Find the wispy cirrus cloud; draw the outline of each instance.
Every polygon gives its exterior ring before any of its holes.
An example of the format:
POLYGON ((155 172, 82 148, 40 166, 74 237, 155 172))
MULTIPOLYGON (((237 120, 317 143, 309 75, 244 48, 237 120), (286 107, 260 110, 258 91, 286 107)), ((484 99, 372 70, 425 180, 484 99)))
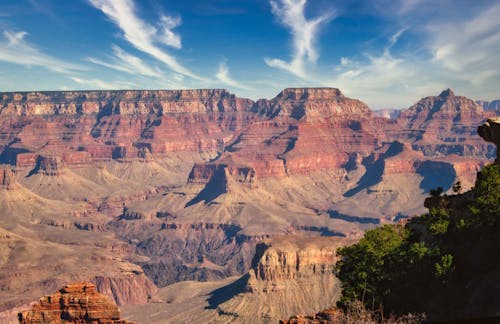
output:
POLYGON ((134 84, 127 82, 120 81, 114 82, 105 81, 100 79, 94 78, 69 77, 71 80, 76 83, 89 89, 109 89, 113 90, 133 88, 134 84))
POLYGON ((42 67, 55 72, 67 74, 77 71, 85 70, 85 68, 76 64, 71 63, 44 53, 26 41, 27 32, 23 31, 18 31, 4 30, 3 33, 4 38, 0 42, 0 61, 26 66, 35 66, 42 67))
POLYGON ((498 68, 500 60, 500 2, 481 11, 476 17, 467 20, 449 21, 433 23, 429 24, 427 28, 430 36, 428 43, 428 47, 432 53, 434 62, 439 63, 455 74, 459 78, 464 77, 478 84, 482 84, 495 75, 500 77, 500 71, 498 68))
POLYGON ((29 2, 34 9, 38 12, 43 14, 60 23, 62 22, 60 18, 54 13, 46 2, 42 5, 43 4, 40 4, 38 0, 29 0, 29 2))
POLYGON ((327 10, 327 13, 313 19, 307 19, 304 11, 308 0, 270 0, 272 12, 281 24, 289 29, 293 39, 293 43, 292 58, 290 62, 275 58, 265 58, 265 61, 268 66, 285 70, 301 78, 305 79, 308 77, 306 69, 307 64, 316 62, 319 56, 316 46, 316 41, 321 25, 333 18, 334 12, 331 10, 327 10))
POLYGON ((112 69, 134 75, 139 74, 148 77, 162 78, 163 76, 162 72, 157 68, 150 67, 146 64, 139 58, 126 52, 121 48, 119 46, 113 45, 112 48, 114 55, 110 57, 110 61, 105 61, 92 57, 88 57, 87 60, 92 63, 112 69))
POLYGON ((109 0, 88 0, 91 5, 100 10, 114 23, 122 30, 124 39, 137 49, 148 54, 168 66, 172 71, 197 80, 203 80, 203 79, 179 63, 177 59, 158 45, 166 45, 177 49, 181 48, 181 37, 172 30, 181 23, 180 18, 165 16, 160 17, 159 22, 156 27, 144 21, 137 15, 135 6, 132 0, 123 0, 119 1, 109 0))
POLYGON ((350 58, 342 57, 339 63, 334 70, 335 78, 324 80, 324 84, 342 89, 349 95, 354 95, 367 101, 372 108, 388 108, 387 98, 390 93, 390 102, 389 107, 393 108, 397 107, 401 108, 407 106, 421 97, 426 96, 449 86, 443 79, 441 71, 417 56, 406 53, 393 53, 392 49, 408 28, 401 28, 387 38, 387 45, 378 54, 372 53, 364 53, 361 58, 350 58))
POLYGON ((229 69, 227 64, 227 60, 224 60, 220 62, 217 74, 216 73, 216 78, 223 83, 229 86, 242 89, 250 89, 250 88, 239 82, 235 80, 230 76, 229 69))
POLYGON ((181 18, 179 17, 161 16, 159 26, 160 24, 161 31, 160 35, 163 35, 158 38, 160 42, 168 46, 175 47, 173 48, 179 49, 182 47, 180 35, 173 32, 172 30, 177 27, 181 25, 181 18))
MULTIPOLYGON (((433 2, 429 0, 396 1, 388 0, 378 0, 373 2, 364 2, 365 9, 373 9, 377 16, 383 17, 386 24, 381 32, 385 34, 390 29, 395 32, 386 38, 387 44, 384 48, 373 48, 361 55, 357 54, 344 57, 334 70, 334 77, 319 77, 325 84, 343 89, 347 94, 355 96, 367 101, 373 107, 407 107, 421 97, 436 93, 451 86, 457 93, 476 98, 498 99, 498 85, 500 81, 500 71, 497 66, 500 61, 500 5, 494 1, 474 1, 460 0, 433 2), (436 13, 445 13, 436 18, 436 13)), ((375 41, 380 44, 381 36, 375 41)))

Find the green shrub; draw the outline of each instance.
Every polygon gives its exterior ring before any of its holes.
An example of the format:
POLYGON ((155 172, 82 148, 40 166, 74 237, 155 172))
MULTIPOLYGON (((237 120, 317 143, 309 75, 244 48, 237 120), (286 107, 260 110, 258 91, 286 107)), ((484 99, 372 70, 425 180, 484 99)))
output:
MULTIPOLYGON (((494 258, 498 253, 496 249, 500 244, 499 226, 500 212, 500 167, 496 165, 488 165, 480 172, 475 186, 470 192, 454 197, 442 195, 442 188, 438 188, 430 192, 435 206, 430 208, 428 213, 410 220, 406 226, 394 225, 385 225, 366 232, 364 237, 356 244, 340 249, 338 253, 341 259, 337 264, 337 276, 342 282, 342 293, 340 306, 359 300, 370 310, 383 304, 385 310, 401 314, 407 312, 423 312, 429 307, 435 309, 445 309, 452 300, 466 300, 468 292, 460 290, 477 275, 479 270, 491 271, 491 267, 497 265, 500 272, 500 263, 494 258)), ((461 192, 461 185, 456 185, 455 193, 461 192)))

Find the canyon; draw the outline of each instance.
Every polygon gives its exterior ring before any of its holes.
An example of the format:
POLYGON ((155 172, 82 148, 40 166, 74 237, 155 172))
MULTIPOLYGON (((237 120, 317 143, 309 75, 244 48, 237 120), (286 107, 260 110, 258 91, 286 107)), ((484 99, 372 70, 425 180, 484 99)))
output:
POLYGON ((315 313, 330 306, 338 298, 339 284, 333 273, 336 248, 359 239, 367 229, 423 213, 423 203, 430 190, 439 186, 448 191, 459 180, 464 191, 472 186, 481 167, 496 157, 495 145, 482 140, 477 134, 477 126, 499 113, 448 89, 436 96, 427 97, 399 113, 377 114, 361 101, 347 97, 335 88, 287 88, 272 99, 248 100, 220 89, 32 92, 0 93, 0 291, 0 319, 12 318, 12 309, 23 310, 33 301, 74 281, 88 281, 122 308, 126 318, 139 322, 234 319, 250 323, 256 313, 262 321, 273 321, 297 314, 315 313), (295 295, 295 302, 282 302, 295 295))

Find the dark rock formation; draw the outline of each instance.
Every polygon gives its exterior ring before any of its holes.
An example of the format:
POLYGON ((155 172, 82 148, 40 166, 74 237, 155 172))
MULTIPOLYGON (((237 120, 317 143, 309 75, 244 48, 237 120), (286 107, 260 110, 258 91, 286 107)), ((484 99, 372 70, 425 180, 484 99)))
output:
POLYGON ((500 165, 500 154, 499 150, 500 142, 500 118, 490 118, 486 122, 478 128, 478 133, 485 141, 489 142, 494 143, 497 149, 497 154, 496 163, 500 165))

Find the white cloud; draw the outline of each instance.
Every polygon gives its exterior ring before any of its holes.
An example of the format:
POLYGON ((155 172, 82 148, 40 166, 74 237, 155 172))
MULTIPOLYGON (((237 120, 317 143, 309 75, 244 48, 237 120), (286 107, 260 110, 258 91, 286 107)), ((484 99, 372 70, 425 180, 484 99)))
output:
POLYGON ((76 65, 46 54, 42 52, 32 45, 28 43, 25 39, 28 33, 23 31, 16 32, 5 30, 3 31, 4 39, 0 41, 0 61, 27 66, 38 66, 60 73, 71 73, 75 71, 84 70, 81 66, 76 65))
POLYGON ((292 60, 289 62, 275 58, 266 58, 265 61, 268 66, 285 70, 301 78, 306 79, 307 75, 306 67, 308 63, 315 63, 319 56, 317 51, 315 42, 321 25, 332 18, 333 13, 329 12, 313 19, 308 20, 305 15, 305 7, 308 0, 272 0, 271 3, 272 12, 278 19, 281 24, 290 29, 293 39, 293 45, 292 60))
POLYGON ((114 54, 112 58, 112 62, 106 62, 96 58, 91 57, 87 58, 89 62, 109 68, 119 71, 135 75, 139 74, 145 76, 159 78, 164 77, 159 69, 150 67, 144 63, 141 59, 124 51, 124 50, 114 44, 112 47, 114 54))
POLYGON ((348 95, 358 97, 366 101, 373 108, 401 108, 406 107, 420 98, 449 87, 446 83, 439 82, 442 78, 432 65, 413 55, 402 54, 396 55, 391 52, 391 48, 395 45, 406 29, 400 29, 388 38, 388 44, 379 55, 365 53, 362 60, 358 59, 342 57, 340 63, 334 70, 336 74, 334 78, 324 81, 324 85, 338 87, 348 95))
POLYGON ((398 13, 402 15, 408 14, 409 13, 417 8, 423 1, 424 0, 403 0, 398 3, 400 7, 398 9, 398 13))
POLYGON ((164 44, 178 49, 182 48, 180 35, 174 33, 172 30, 180 25, 181 21, 180 17, 161 16, 160 21, 160 25, 162 32, 161 36, 159 37, 159 41, 164 44))
POLYGON ((133 87, 133 84, 128 82, 109 82, 98 79, 93 78, 89 79, 86 79, 78 77, 71 77, 70 79, 76 83, 85 87, 87 87, 87 89, 100 89, 109 90, 128 89, 133 87))
POLYGON ((390 48, 396 44, 401 36, 409 29, 407 27, 403 27, 405 28, 402 28, 392 35, 389 40, 389 44, 388 48, 390 48))
POLYGON ((216 78, 223 83, 229 86, 242 89, 248 89, 248 87, 237 81, 231 78, 230 74, 229 73, 229 69, 227 65, 227 61, 223 60, 219 65, 219 67, 218 71, 216 75, 216 78))
POLYGON ((440 63, 455 75, 458 79, 468 79, 479 85, 486 82, 495 75, 500 76, 500 70, 498 70, 500 59, 500 4, 497 4, 485 9, 478 15, 474 18, 469 20, 448 21, 439 23, 433 23, 428 26, 429 38, 428 45, 433 55, 434 62, 440 63))
POLYGON ((351 60, 349 58, 345 57, 341 57, 341 58, 340 62, 342 66, 346 66, 350 64, 351 64, 351 60))
POLYGON ((175 57, 168 53, 157 45, 158 43, 170 46, 176 48, 181 48, 181 38, 171 30, 180 24, 180 20, 175 18, 164 16, 160 18, 159 29, 147 23, 138 17, 135 11, 135 7, 132 0, 123 0, 119 1, 109 0, 88 0, 94 7, 100 10, 122 30, 124 38, 137 49, 148 54, 167 65, 172 71, 199 80, 203 79, 179 63, 175 57))

